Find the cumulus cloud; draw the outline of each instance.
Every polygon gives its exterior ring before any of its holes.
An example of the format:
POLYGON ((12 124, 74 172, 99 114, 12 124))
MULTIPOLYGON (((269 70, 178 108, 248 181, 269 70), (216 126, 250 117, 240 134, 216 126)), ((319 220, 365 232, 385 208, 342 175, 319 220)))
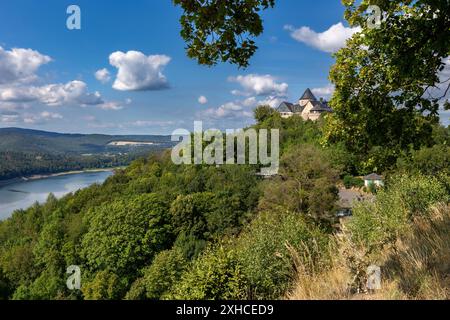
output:
POLYGON ((203 105, 208 103, 208 99, 204 96, 203 95, 198 98, 198 102, 203 105))
POLYGON ((275 77, 268 75, 249 74, 244 76, 240 75, 236 77, 229 77, 229 82, 235 82, 241 85, 244 90, 233 90, 232 94, 237 95, 252 96, 250 95, 263 96, 273 95, 282 96, 286 96, 288 88, 288 83, 281 83, 277 82, 275 77))
POLYGON ((16 112, 4 112, 0 113, 0 123, 13 124, 17 124, 21 123, 26 124, 40 124, 52 120, 59 119, 63 119, 63 116, 61 114, 47 111, 42 112, 37 114, 28 113, 20 114, 16 112))
POLYGON ((122 103, 115 101, 109 101, 111 102, 106 102, 102 104, 99 105, 100 108, 104 110, 111 110, 116 111, 121 110, 124 108, 122 103))
POLYGON ((99 92, 92 93, 88 92, 87 84, 81 81, 76 80, 66 83, 68 84, 52 84, 42 87, 38 89, 38 94, 39 100, 43 103, 47 105, 54 106, 59 106, 65 104, 79 104, 83 106, 98 105, 103 104, 104 102, 99 92))
POLYGON ((0 84, 9 84, 19 82, 29 82, 37 79, 35 74, 41 66, 50 62, 51 58, 36 51, 31 49, 14 48, 10 50, 5 50, 0 45, 0 84))
POLYGON ((253 116, 252 110, 244 110, 243 106, 235 102, 229 102, 224 104, 217 108, 211 108, 207 110, 202 114, 208 118, 216 119, 231 118, 248 118, 253 116))
POLYGON ((52 120, 59 119, 63 119, 63 117, 61 114, 47 111, 44 111, 40 113, 35 115, 36 114, 25 114, 23 118, 23 122, 27 124, 34 124, 43 123, 52 120))
POLYGON ((246 107, 251 107, 255 105, 256 103, 257 105, 257 101, 256 97, 250 97, 242 101, 242 105, 246 107))
POLYGON ((282 102, 287 95, 288 88, 288 84, 280 82, 272 75, 266 75, 251 74, 247 75, 241 75, 234 77, 229 77, 228 81, 239 84, 241 88, 238 90, 234 90, 230 93, 237 96, 242 96, 242 98, 227 102, 215 108, 210 108, 204 111, 197 113, 199 117, 209 120, 234 120, 248 124, 253 117, 253 109, 259 105, 268 105, 275 108, 282 102))
POLYGON ((275 96, 269 96, 262 99, 258 99, 255 97, 251 97, 241 100, 237 100, 225 103, 220 106, 216 108, 210 108, 197 114, 202 118, 217 120, 224 119, 237 119, 235 120, 244 119, 253 119, 253 109, 260 105, 268 105, 274 108, 278 106, 283 100, 282 98, 275 96))
POLYGON ((141 52, 137 51, 129 51, 126 53, 118 51, 111 54, 109 58, 110 64, 118 69, 118 73, 113 85, 113 88, 120 91, 135 91, 158 90, 163 89, 168 87, 168 83, 166 77, 162 72, 164 68, 171 60, 171 58, 165 55, 151 55, 147 56, 141 52))
POLYGON ((252 107, 255 107, 259 105, 267 105, 273 108, 275 108, 279 106, 284 99, 283 99, 280 97, 275 96, 271 96, 261 100, 257 101, 257 103, 252 107))
MULTIPOLYGON (((8 124, 40 124, 51 121, 59 120, 64 117, 59 113, 47 111, 43 111, 39 113, 31 113, 29 109, 33 109, 37 104, 45 106, 57 107, 64 106, 79 106, 84 107, 93 106, 107 110, 120 110, 124 104, 113 101, 105 101, 99 92, 90 92, 86 83, 82 81, 76 80, 65 83, 49 83, 45 84, 37 75, 39 68, 43 65, 50 62, 51 58, 34 50, 17 48, 6 50, 0 47, 0 122, 8 124)), ((109 73, 105 68, 96 72, 96 77, 100 80, 106 81, 109 77, 109 73)))
POLYGON ((15 86, 3 88, 0 91, 0 101, 5 102, 16 102, 20 103, 33 102, 38 102, 50 106, 60 106, 66 104, 78 104, 82 106, 97 105, 105 103, 102 98, 99 92, 90 93, 87 88, 87 84, 81 81, 76 80, 63 84, 52 84, 41 86, 15 86))
POLYGON ((296 29, 292 25, 287 25, 283 28, 290 32, 292 38, 298 41, 325 52, 333 53, 344 47, 346 45, 346 41, 350 38, 356 33, 361 31, 361 27, 346 27, 340 22, 334 25, 333 25, 327 30, 323 32, 319 33, 306 26, 296 29))
POLYGON ((61 119, 64 117, 61 114, 47 111, 43 111, 40 115, 43 119, 61 119))
POLYGON ((315 95, 320 97, 329 98, 332 96, 335 90, 335 88, 333 85, 329 84, 329 85, 322 87, 314 88, 311 90, 313 93, 315 95))
MULTIPOLYGON (((27 103, 23 103, 7 102, 0 101, 0 111, 14 111, 27 109, 30 107, 27 103)), ((1 91, 1 87, 0 89, 1 91)))
POLYGON ((99 81, 104 84, 110 81, 111 80, 111 76, 109 71, 105 68, 104 68, 95 72, 95 78, 99 81))

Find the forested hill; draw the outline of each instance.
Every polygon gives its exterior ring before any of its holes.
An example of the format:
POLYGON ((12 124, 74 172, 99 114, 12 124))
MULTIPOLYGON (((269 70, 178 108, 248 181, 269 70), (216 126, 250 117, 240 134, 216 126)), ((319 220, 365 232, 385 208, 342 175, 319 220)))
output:
POLYGON ((129 136, 90 134, 65 134, 16 128, 0 128, 0 181, 38 174, 49 174, 67 171, 100 168, 108 168, 127 165, 136 158, 166 149, 173 145, 169 136, 143 136, 127 135, 129 136))
POLYGON ((450 136, 447 128, 435 127, 432 145, 408 152, 393 161, 383 163, 376 157, 375 165, 387 168, 381 172, 386 179, 386 187, 370 191, 376 193, 375 201, 360 202, 340 233, 337 218, 339 187, 344 180, 368 173, 361 164, 367 157, 349 153, 340 143, 322 147, 322 122, 303 121, 301 117, 283 119, 269 108, 262 107, 255 111, 258 122, 255 129, 280 128, 280 175, 267 180, 256 176, 258 166, 236 165, 174 165, 168 151, 134 161, 125 170, 119 170, 102 185, 95 185, 58 199, 51 195, 45 204, 37 204, 26 210, 17 211, 8 219, 0 222, 0 299, 85 299, 89 300, 150 299, 227 300, 246 299, 255 300, 288 298, 299 299, 360 299, 359 293, 367 282, 366 269, 375 262, 383 271, 383 290, 378 292, 379 299, 448 299, 448 280, 450 240, 450 181, 449 152, 450 136), (80 271, 81 291, 67 288, 69 266, 77 266, 80 271))
POLYGON ((132 135, 128 136, 91 134, 66 134, 50 132, 16 128, 0 128, 0 152, 12 151, 17 152, 37 152, 53 154, 72 154, 95 153, 123 151, 124 147, 117 147, 108 144, 117 141, 142 142, 152 142, 156 146, 170 146, 170 136, 145 135, 141 136, 132 135))

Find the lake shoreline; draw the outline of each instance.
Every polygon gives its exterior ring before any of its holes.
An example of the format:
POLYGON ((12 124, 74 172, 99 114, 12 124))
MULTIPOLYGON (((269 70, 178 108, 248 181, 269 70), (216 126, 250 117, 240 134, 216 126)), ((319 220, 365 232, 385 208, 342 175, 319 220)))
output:
POLYGON ((43 178, 44 175, 35 176, 31 179, 26 180, 18 179, 19 181, 0 188, 0 221, 10 218, 13 213, 18 210, 26 210, 31 207, 36 203, 43 204, 48 200, 48 195, 53 194, 58 200, 71 193, 73 194, 80 190, 87 188, 94 184, 100 185, 116 172, 111 169, 97 169, 95 170, 85 170, 78 173, 73 171, 62 173, 56 173, 43 178))
POLYGON ((102 168, 94 169, 76 170, 60 172, 48 174, 36 174, 29 176, 18 177, 10 179, 4 180, 0 180, 0 188, 14 183, 28 181, 32 181, 62 176, 77 174, 85 173, 106 172, 112 171, 120 169, 124 169, 126 167, 115 167, 113 168, 102 168))

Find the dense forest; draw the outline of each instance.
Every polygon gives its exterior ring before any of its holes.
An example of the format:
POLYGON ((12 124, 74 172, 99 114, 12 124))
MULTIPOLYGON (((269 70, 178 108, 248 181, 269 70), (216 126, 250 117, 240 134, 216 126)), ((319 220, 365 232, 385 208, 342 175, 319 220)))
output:
MULTIPOLYGON (((259 166, 231 165, 174 165, 168 152, 138 159, 124 170, 119 170, 102 185, 94 185, 58 200, 52 195, 45 204, 14 212, 12 217, 0 223, 0 297, 4 299, 371 299, 450 299, 450 128, 439 125, 439 113, 450 106, 448 95, 450 84, 443 71, 450 67, 450 5, 448 1, 344 0, 345 17, 349 25, 362 27, 335 56, 336 62, 329 75, 335 90, 329 105, 334 111, 316 123, 296 117, 285 119, 267 105, 255 109, 256 129, 279 129, 281 137, 281 167, 278 175, 265 180, 258 175, 259 166), (384 175, 384 187, 361 190, 374 196, 355 205, 352 217, 340 220, 336 217, 340 187, 359 188, 359 177, 374 172, 384 175), (380 5, 386 13, 377 29, 367 27, 367 9, 370 4, 380 5), (368 268, 374 265, 382 269, 381 290, 367 292, 368 268), (66 285, 67 267, 77 265, 81 271, 81 290, 69 290, 66 285)), ((275 0, 241 1, 176 1, 182 9, 182 35, 187 44, 187 55, 202 64, 212 65, 225 60, 245 68, 257 49, 253 39, 264 31, 260 12, 275 6, 275 0)))
POLYGON ((28 177, 34 175, 43 175, 71 171, 105 168, 113 168, 127 165, 132 161, 150 152, 142 150, 128 154, 94 155, 85 155, 87 156, 64 154, 52 154, 33 152, 0 152, 0 181, 23 177, 28 177))
POLYGON ((17 128, 0 128, 0 152, 8 152, 12 151, 21 152, 35 152, 51 154, 88 154, 111 153, 117 153, 129 151, 127 147, 115 147, 109 143, 119 141, 142 142, 150 142, 155 144, 155 147, 168 147, 171 145, 170 136, 146 135, 137 136, 133 135, 116 135, 94 134, 67 134, 27 129, 17 128))
MULTIPOLYGON (((380 260, 386 253, 407 254, 401 250, 391 251, 405 231, 416 228, 417 219, 431 219, 438 209, 441 215, 432 225, 441 231, 443 246, 439 252, 447 249, 449 214, 448 206, 450 185, 448 159, 449 129, 436 125, 433 145, 409 152, 389 165, 385 172, 388 177, 386 189, 378 190, 376 202, 361 203, 343 233, 336 225, 337 186, 344 176, 359 174, 358 157, 347 153, 340 144, 325 147, 321 145, 323 123, 305 122, 299 118, 284 119, 262 106, 255 113, 259 121, 255 128, 282 127, 280 176, 265 180, 256 175, 258 166, 240 166, 174 165, 167 152, 134 161, 127 169, 119 171, 102 185, 95 185, 58 200, 51 196, 45 204, 15 212, 11 218, 0 223, 0 291, 2 298, 8 299, 273 299, 305 296, 315 298, 311 285, 318 283, 314 273, 334 270, 340 257, 339 268, 344 268, 352 281, 345 282, 340 290, 348 295, 359 293, 364 276, 361 272, 368 262, 386 263, 386 271, 391 272, 393 262, 380 260), (66 286, 66 267, 78 265, 82 271, 81 290, 69 291, 66 286), (357 249, 338 253, 346 247, 357 249), (311 281, 305 285, 306 278, 302 274, 308 275, 311 281)), ((401 275, 411 287, 398 283, 392 290, 403 297, 414 298, 429 294, 425 289, 439 289, 445 298, 445 276, 448 264, 439 264, 431 258, 435 251, 422 253, 427 264, 401 275)), ((393 271, 388 275, 397 281, 400 274, 393 271)))
POLYGON ((117 167, 127 165, 132 161, 151 152, 157 152, 165 149, 172 145, 169 136, 116 136, 106 135, 64 134, 15 128, 0 128, 0 181, 38 174, 47 174, 78 170, 117 167), (116 146, 109 144, 115 141, 146 142, 154 143, 152 145, 132 146, 116 146))

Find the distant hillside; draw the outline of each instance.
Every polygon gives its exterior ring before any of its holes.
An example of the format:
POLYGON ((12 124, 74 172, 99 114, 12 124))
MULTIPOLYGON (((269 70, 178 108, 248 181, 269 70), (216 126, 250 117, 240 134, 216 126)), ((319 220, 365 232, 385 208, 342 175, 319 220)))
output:
POLYGON ((53 154, 93 154, 109 152, 115 153, 137 148, 163 148, 171 146, 170 136, 159 136, 155 135, 137 136, 133 135, 129 136, 90 134, 65 134, 50 132, 17 128, 0 128, 0 152, 14 151, 15 152, 35 152, 53 154), (113 143, 118 141, 137 142, 143 142, 145 143, 136 145, 130 144, 113 143))

